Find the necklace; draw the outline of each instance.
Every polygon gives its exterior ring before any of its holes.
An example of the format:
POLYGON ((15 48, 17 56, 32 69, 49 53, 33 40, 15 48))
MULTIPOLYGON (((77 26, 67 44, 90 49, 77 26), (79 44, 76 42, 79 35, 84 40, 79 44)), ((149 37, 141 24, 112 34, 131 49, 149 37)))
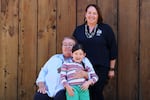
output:
POLYGON ((85 34, 87 38, 91 38, 95 35, 96 31, 98 25, 96 24, 95 28, 94 26, 94 31, 90 32, 92 33, 88 32, 88 27, 89 26, 85 25, 85 34))

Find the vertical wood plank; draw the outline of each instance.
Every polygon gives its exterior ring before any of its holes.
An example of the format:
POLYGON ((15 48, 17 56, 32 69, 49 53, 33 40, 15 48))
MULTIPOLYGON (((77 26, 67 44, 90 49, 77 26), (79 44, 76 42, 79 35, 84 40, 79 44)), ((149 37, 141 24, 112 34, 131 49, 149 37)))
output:
POLYGON ((36 69, 37 61, 36 63, 37 57, 37 0, 21 0, 19 3, 20 6, 19 7, 20 11, 19 12, 20 23, 19 24, 19 55, 20 53, 19 60, 18 78, 18 93, 19 91, 18 98, 20 100, 32 100, 33 98, 34 90, 34 86, 36 73, 36 69))
POLYGON ((0 0, 0 66, 0 100, 32 100, 35 92, 34 83, 37 75, 36 72, 40 70, 41 67, 49 57, 55 53, 61 53, 61 42, 63 37, 71 35, 76 25, 79 25, 83 23, 84 16, 85 12, 85 8, 88 4, 93 3, 98 4, 101 8, 103 16, 105 22, 111 25, 114 31, 118 37, 118 47, 119 51, 118 64, 118 75, 115 79, 110 81, 104 92, 105 96, 105 99, 110 100, 114 99, 123 100, 148 100, 150 97, 149 82, 150 78, 149 69, 150 64, 149 60, 150 54, 149 38, 150 36, 149 32, 150 26, 150 15, 149 11, 150 7, 150 0, 56 0, 15 0, 0 0), (118 89, 118 97, 114 97, 116 96, 116 89, 118 89), (117 1, 119 6, 117 11, 117 1), (140 11, 138 10, 140 5, 140 11), (19 18, 17 17, 19 12, 19 18), (19 26, 17 25, 19 20, 19 26))
POLYGON ((112 26, 110 27, 112 27, 114 32, 116 36, 116 40, 117 38, 117 30, 118 18, 117 14, 118 15, 117 11, 118 9, 118 4, 117 0, 106 0, 104 1, 98 0, 98 6, 99 6, 101 10, 104 23, 106 23, 110 25, 112 26))
POLYGON ((56 0, 43 0, 45 1, 38 0, 38 73, 40 69, 48 59, 51 56, 56 53, 56 0))
POLYGON ((139 30, 139 4, 138 0, 119 0, 119 19, 118 23, 119 21, 118 29, 119 27, 118 38, 118 47, 119 51, 118 62, 118 99, 121 100, 138 100, 138 73, 138 58, 138 48, 139 30))
POLYGON ((17 76, 18 58, 18 0, 13 0, 15 1, 4 1, 1 3, 5 5, 2 6, 1 15, 0 34, 1 34, 0 37, 1 42, 0 45, 0 56, 1 54, 0 61, 0 71, 2 79, 0 87, 1 88, 0 93, 0 99, 3 100, 9 100, 13 99, 16 100, 17 98, 17 76))
POLYGON ((6 60, 6 55, 5 50, 6 52, 5 47, 6 44, 5 43, 6 38, 5 34, 6 32, 4 27, 5 23, 4 25, 5 21, 5 17, 3 13, 1 11, 0 17, 0 21, 1 19, 0 24, 0 56, 1 54, 0 61, 0 89, 1 87, 0 92, 0 98, 1 100, 5 100, 5 78, 4 73, 5 71, 4 70, 6 65, 6 61, 5 58, 6 60))
POLYGON ((149 45, 150 41, 150 10, 149 12, 150 6, 150 0, 139 0, 141 1, 140 4, 140 45, 141 43, 140 48, 140 84, 141 82, 140 87, 140 91, 141 89, 140 94, 141 92, 140 97, 141 95, 140 100, 149 100, 150 98, 150 71, 149 73, 150 69, 150 43, 149 45))
MULTIPOLYGON (((103 0, 98 0, 98 6, 99 6, 101 10, 104 23, 109 24, 112 28, 115 34, 116 38, 117 41, 117 30, 118 32, 117 27, 117 23, 118 19, 117 18, 117 7, 118 9, 117 4, 117 0, 107 0, 101 1, 103 0)), ((116 75, 114 79, 109 80, 107 85, 106 86, 104 90, 105 98, 107 100, 116 100, 117 98, 117 73, 116 71, 116 75)), ((117 68, 117 65, 116 66, 117 68)))
POLYGON ((74 0, 58 0, 57 3, 57 53, 59 53, 63 50, 61 50, 61 46, 62 40, 64 36, 71 36, 75 27, 76 23, 76 12, 75 14, 76 10, 76 1, 74 0))
POLYGON ((0 5, 0 15, 2 12, 2 0, 1 0, 0 5))
POLYGON ((0 5, 0 15, 2 12, 2 0, 1 0, 0 5))
POLYGON ((87 5, 90 4, 96 4, 96 0, 76 0, 77 2, 77 25, 80 25, 84 23, 85 11, 87 5))

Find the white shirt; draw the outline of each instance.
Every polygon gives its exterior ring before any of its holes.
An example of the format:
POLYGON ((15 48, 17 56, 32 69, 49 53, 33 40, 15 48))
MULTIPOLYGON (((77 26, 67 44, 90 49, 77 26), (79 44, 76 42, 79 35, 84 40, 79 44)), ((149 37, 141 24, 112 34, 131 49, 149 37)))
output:
MULTIPOLYGON (((37 79, 36 81, 36 85, 39 82, 44 82, 46 86, 47 90, 47 93, 49 97, 54 97, 58 91, 62 90, 60 89, 64 89, 64 88, 61 82, 60 77, 60 73, 58 73, 58 68, 60 68, 64 62, 71 62, 71 58, 64 59, 64 58, 63 54, 57 54, 53 56, 52 56, 45 64, 41 69, 37 79)), ((86 65, 92 68, 92 70, 94 70, 92 65, 88 59, 86 58, 85 57, 83 61, 85 64, 86 65)))

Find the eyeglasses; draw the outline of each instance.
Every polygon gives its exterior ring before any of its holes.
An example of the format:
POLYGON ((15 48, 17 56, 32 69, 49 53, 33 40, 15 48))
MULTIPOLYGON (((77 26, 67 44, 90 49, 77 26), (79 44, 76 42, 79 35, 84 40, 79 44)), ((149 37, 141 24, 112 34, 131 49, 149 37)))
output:
POLYGON ((62 44, 62 46, 67 47, 73 47, 75 45, 71 44, 62 44))

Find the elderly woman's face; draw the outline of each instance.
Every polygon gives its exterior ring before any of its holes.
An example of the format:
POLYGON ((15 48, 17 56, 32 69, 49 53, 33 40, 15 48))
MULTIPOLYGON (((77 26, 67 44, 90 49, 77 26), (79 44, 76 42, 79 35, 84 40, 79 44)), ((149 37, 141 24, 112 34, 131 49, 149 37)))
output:
POLYGON ((97 24, 98 18, 98 14, 96 9, 94 8, 96 7, 90 6, 87 10, 86 14, 85 15, 87 22, 87 24, 97 24))
POLYGON ((71 39, 67 38, 63 40, 62 45, 62 52, 65 57, 71 57, 72 52, 72 48, 75 44, 75 41, 71 39))

